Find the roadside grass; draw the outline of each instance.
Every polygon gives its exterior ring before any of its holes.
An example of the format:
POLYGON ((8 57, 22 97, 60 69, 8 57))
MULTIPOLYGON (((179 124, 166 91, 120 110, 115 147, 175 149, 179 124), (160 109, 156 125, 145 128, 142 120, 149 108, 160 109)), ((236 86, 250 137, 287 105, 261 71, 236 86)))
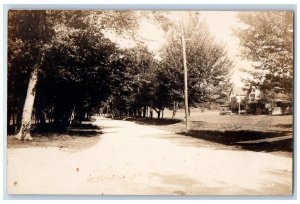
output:
POLYGON ((81 150, 86 149, 96 144, 99 142, 102 132, 99 127, 94 125, 90 122, 83 122, 80 124, 73 124, 66 126, 68 127, 62 126, 55 126, 52 124, 47 124, 43 125, 35 126, 31 132, 33 139, 32 141, 22 141, 14 139, 13 135, 8 135, 7 140, 7 148, 21 148, 34 147, 32 146, 39 147, 55 147, 66 150, 73 151, 81 150))
MULTIPOLYGON (((219 115, 218 111, 203 111, 199 109, 192 109, 190 119, 190 129, 187 131, 185 127, 184 110, 180 109, 177 113, 176 119, 171 119, 172 115, 172 110, 164 110, 164 118, 159 119, 155 118, 123 118, 123 120, 130 121, 143 125, 149 125, 172 132, 178 135, 190 137, 201 140, 240 149, 244 149, 252 151, 275 152, 284 152, 285 155, 291 156, 293 151, 293 117, 290 115, 281 116, 261 115, 219 115)), ((92 121, 85 121, 80 124, 73 124, 66 127, 53 126, 49 124, 45 126, 37 126, 32 131, 33 141, 23 141, 15 140, 12 136, 8 136, 8 148, 29 147, 35 146, 40 147, 57 147, 61 149, 66 149, 75 151, 91 147, 99 142, 102 132, 100 127, 93 125, 92 121)))
MULTIPOLYGON (((191 130, 198 130, 221 131, 244 131, 269 132, 292 132, 293 123, 293 119, 291 115, 278 116, 266 115, 219 115, 219 111, 213 111, 207 110, 203 112, 202 110, 198 109, 192 109, 191 112, 190 119, 189 117, 191 130)), ((141 124, 159 126, 164 129, 172 130, 174 132, 185 132, 185 123, 184 110, 181 109, 177 111, 176 119, 171 119, 172 115, 172 111, 168 109, 164 111, 164 118, 157 119, 157 118, 149 119, 151 118, 125 118, 124 120, 132 121, 141 124)))
POLYGON ((184 110, 178 110, 176 120, 171 122, 172 111, 168 110, 165 110, 165 119, 130 119, 139 124, 145 124, 157 126, 159 128, 170 131, 179 135, 187 136, 212 142, 224 145, 252 151, 273 152, 284 152, 291 156, 293 149, 293 117, 290 115, 279 116, 265 115, 219 115, 219 111, 213 111, 207 110, 203 111, 199 109, 192 109, 190 119, 190 129, 186 131, 184 116, 184 110))

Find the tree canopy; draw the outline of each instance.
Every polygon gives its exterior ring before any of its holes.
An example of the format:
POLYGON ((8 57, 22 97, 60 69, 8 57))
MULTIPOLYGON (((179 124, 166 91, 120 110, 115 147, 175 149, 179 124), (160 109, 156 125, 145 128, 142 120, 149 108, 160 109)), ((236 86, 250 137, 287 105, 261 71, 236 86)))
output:
MULTIPOLYGON (((89 115, 96 113, 101 110, 115 116, 145 116, 154 110, 160 115, 164 108, 171 108, 174 102, 183 103, 183 77, 182 46, 178 40, 178 33, 182 32, 179 26, 171 23, 163 12, 147 12, 141 17, 150 18, 161 27, 168 35, 167 43, 163 47, 160 59, 142 43, 137 43, 133 48, 122 48, 110 39, 106 37, 105 32, 109 31, 117 34, 126 33, 130 36, 134 33, 138 26, 138 13, 131 11, 85 11, 65 10, 61 11, 49 10, 45 11, 25 10, 21 11, 9 11, 8 44, 8 120, 20 127, 22 111, 25 101, 28 96, 28 83, 31 81, 33 85, 31 91, 37 94, 32 97, 33 115, 37 123, 43 123, 50 122, 62 125, 69 124, 71 114, 75 112, 75 118, 80 121, 89 115), (37 80, 32 82, 33 71, 37 70, 37 80)), ((192 106, 196 106, 200 103, 208 101, 222 102, 230 85, 229 80, 229 74, 232 63, 227 56, 224 46, 217 43, 209 33, 205 24, 196 15, 191 15, 183 34, 188 38, 187 45, 187 55, 189 82, 189 99, 192 106)))
POLYGON ((238 16, 241 21, 246 26, 237 31, 238 36, 243 49, 242 50, 242 56, 247 59, 253 62, 254 71, 248 71, 252 77, 246 81, 247 84, 256 86, 260 88, 264 97, 271 99, 281 92, 286 95, 286 99, 292 99, 293 65, 293 13, 288 11, 267 11, 263 12, 241 12, 238 16))
MULTIPOLYGON (((209 32, 206 24, 195 14, 191 14, 188 21, 184 26, 179 24, 175 25, 174 29, 169 33, 168 40, 163 49, 162 59, 158 76, 160 85, 159 84, 159 89, 166 102, 179 101, 183 101, 183 71, 182 46, 179 40, 182 32, 186 39, 186 50, 188 73, 188 95, 190 105, 196 107, 199 103, 208 102, 222 102, 226 96, 230 88, 231 84, 229 80, 230 76, 230 71, 232 66, 232 62, 228 57, 224 46, 216 42, 209 32)), ((167 106, 171 104, 164 104, 167 106)))

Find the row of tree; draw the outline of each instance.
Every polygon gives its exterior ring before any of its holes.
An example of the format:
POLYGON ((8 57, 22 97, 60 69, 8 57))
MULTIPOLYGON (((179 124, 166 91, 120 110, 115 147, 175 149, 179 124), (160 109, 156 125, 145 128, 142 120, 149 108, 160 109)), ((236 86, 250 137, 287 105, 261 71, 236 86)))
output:
MULTIPOLYGON (((180 34, 184 34, 187 39, 187 56, 189 81, 188 85, 189 91, 188 95, 190 106, 195 106, 206 101, 224 103, 231 85, 229 73, 233 63, 228 57, 224 46, 216 42, 209 32, 207 26, 195 12, 190 12, 184 26, 169 21, 167 12, 103 11, 89 11, 20 10, 9 12, 8 23, 8 125, 13 124, 20 129, 17 139, 31 139, 30 132, 32 115, 38 124, 48 122, 60 125, 68 124, 73 114, 78 121, 101 110, 114 116, 140 116, 153 115, 153 110, 160 116, 165 108, 173 108, 175 117, 176 109, 183 105, 183 75, 182 46, 179 40, 180 34), (107 31, 128 36, 135 42, 140 18, 150 19, 158 25, 166 32, 167 40, 161 51, 160 60, 142 43, 138 43, 132 48, 121 48, 104 35, 107 31)), ((292 13, 286 12, 243 13, 238 17, 249 26, 237 32, 244 49, 243 56, 256 62, 252 81, 248 80, 248 84, 259 86, 263 92, 267 94, 270 87, 279 89, 291 94, 292 88, 291 80, 293 76, 293 24, 292 13)))
POLYGON ((108 27, 119 33, 126 28, 133 28, 136 22, 131 12, 90 11, 40 11, 9 11, 8 44, 8 120, 12 114, 17 123, 23 121, 17 138, 24 139, 31 139, 30 133, 32 113, 34 109, 37 121, 44 123, 46 118, 57 124, 66 124, 68 121, 72 112, 76 111, 76 116, 80 121, 86 112, 94 108, 99 100, 103 100, 107 97, 109 90, 107 82, 112 63, 119 59, 119 50, 116 45, 108 39, 104 37, 103 31, 108 27))

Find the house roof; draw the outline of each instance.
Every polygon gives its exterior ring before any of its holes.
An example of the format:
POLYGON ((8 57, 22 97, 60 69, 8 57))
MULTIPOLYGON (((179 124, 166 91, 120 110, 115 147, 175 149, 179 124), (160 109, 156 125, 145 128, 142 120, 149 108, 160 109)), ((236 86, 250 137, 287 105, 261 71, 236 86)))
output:
POLYGON ((230 95, 233 94, 231 95, 240 96, 246 96, 247 94, 247 89, 246 89, 242 87, 233 87, 231 90, 230 95))

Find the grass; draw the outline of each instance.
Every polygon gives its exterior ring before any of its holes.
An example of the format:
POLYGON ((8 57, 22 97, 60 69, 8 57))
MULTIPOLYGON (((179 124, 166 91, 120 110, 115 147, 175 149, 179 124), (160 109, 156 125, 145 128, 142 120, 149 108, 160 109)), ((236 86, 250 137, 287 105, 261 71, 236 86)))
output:
POLYGON ((173 132, 177 134, 191 137, 207 141, 224 145, 252 151, 275 152, 282 152, 287 155, 291 156, 293 149, 293 119, 291 115, 280 116, 264 115, 220 115, 218 111, 202 111, 199 109, 192 109, 190 119, 190 130, 187 131, 185 127, 184 116, 184 110, 179 110, 177 113, 177 119, 172 121, 171 117, 173 112, 169 110, 165 110, 165 119, 140 119, 134 120, 136 123, 143 124, 153 125, 159 128, 173 132))
POLYGON ((71 151, 76 151, 88 148, 98 143, 102 133, 99 127, 93 125, 89 122, 83 122, 80 124, 73 124, 66 127, 55 126, 52 124, 48 124, 36 126, 31 132, 33 139, 32 141, 21 141, 14 139, 12 135, 8 136, 7 142, 8 148, 25 148, 34 146, 37 147, 55 147, 71 151))
MULTIPOLYGON (((203 112, 199 109, 192 109, 191 111, 190 122, 191 130, 230 131, 246 131, 269 132, 281 132, 292 131, 293 120, 291 115, 280 116, 264 115, 219 115, 219 111, 207 111, 209 110, 203 112)), ((128 118, 125 120, 133 121, 139 124, 144 124, 158 126, 171 130, 175 132, 183 132, 185 129, 185 125, 184 110, 178 110, 175 120, 171 119, 172 115, 172 111, 166 109, 164 113, 165 117, 163 119, 137 118, 128 118)))
MULTIPOLYGON (((219 111, 205 111, 203 112, 199 109, 191 109, 190 123, 191 127, 189 131, 185 131, 184 110, 178 110, 176 119, 171 119, 172 115, 172 111, 168 110, 164 110, 164 119, 152 118, 126 118, 123 120, 132 121, 139 124, 156 126, 158 128, 170 131, 180 135, 195 138, 207 143, 208 142, 225 146, 253 151, 274 152, 281 152, 280 154, 291 156, 293 151, 293 117, 290 115, 281 116, 261 115, 219 115, 219 111)), ((8 147, 25 147, 38 146, 43 147, 54 146, 62 149, 77 150, 88 148, 96 144, 100 139, 102 133, 100 128, 91 124, 91 122, 84 122, 81 124, 75 124, 71 125, 67 128, 52 127, 51 125, 36 128, 32 131, 33 141, 27 141, 23 143, 8 136, 8 147)))
POLYGON ((55 134, 50 134, 46 136, 44 135, 36 135, 32 141, 22 141, 15 139, 11 136, 8 137, 7 142, 7 147, 10 148, 21 148, 40 147, 56 147, 62 150, 75 151, 77 151, 87 149, 97 144, 100 140, 101 136, 99 135, 91 137, 73 136, 72 136, 65 134, 57 134, 53 133, 55 134))

